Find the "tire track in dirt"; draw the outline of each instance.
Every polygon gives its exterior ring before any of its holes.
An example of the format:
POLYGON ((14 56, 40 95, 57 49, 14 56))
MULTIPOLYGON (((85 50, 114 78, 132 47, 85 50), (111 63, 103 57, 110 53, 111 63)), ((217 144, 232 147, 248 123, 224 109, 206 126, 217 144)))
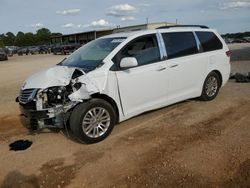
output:
MULTIPOLYGON (((177 165, 171 157, 173 154, 186 149, 200 142, 206 143, 215 138, 220 136, 223 131, 230 127, 223 121, 229 122, 233 120, 237 121, 241 119, 237 116, 243 111, 239 111, 236 115, 233 109, 241 107, 244 112, 250 103, 245 101, 237 103, 223 111, 216 116, 212 116, 200 122, 189 125, 185 127, 181 127, 184 118, 189 116, 188 111, 192 110, 194 104, 190 103, 181 104, 181 108, 173 108, 163 115, 153 116, 147 122, 148 124, 143 123, 135 128, 124 130, 123 134, 120 132, 107 140, 108 144, 91 145, 92 150, 105 153, 105 155, 98 159, 96 164, 92 163, 81 165, 79 172, 82 178, 76 178, 73 182, 72 187, 77 187, 77 182, 84 182, 84 186, 89 187, 139 187, 149 185, 149 188, 158 182, 164 185, 170 185, 165 182, 166 178, 178 179, 181 175, 188 176, 190 172, 177 165), (175 178, 170 176, 172 171, 162 171, 163 177, 166 177, 164 181, 158 181, 158 173, 152 174, 150 169, 158 165, 162 168, 163 164, 170 165, 176 175, 175 178), (98 181, 92 178, 93 174, 98 177, 98 181), (140 179, 142 179, 145 184, 141 184, 140 179)), ((204 177, 199 174, 191 173, 189 180, 186 180, 186 185, 194 183, 198 185, 211 185, 211 181, 206 177, 204 177)), ((138 117, 130 123, 135 123, 144 117, 138 117)), ((76 153, 83 156, 83 150, 76 153)), ((81 158, 76 158, 75 161, 81 160, 81 158)))
MULTIPOLYGON (((44 187, 55 187, 57 186, 64 187, 68 185, 78 185, 79 178, 78 175, 81 174, 79 187, 109 187, 112 181, 114 187, 139 187, 143 186, 156 187, 162 187, 197 186, 210 187, 215 183, 208 178, 194 172, 190 172, 185 168, 176 163, 173 157, 175 153, 182 151, 200 142, 206 143, 216 137, 220 137, 224 130, 234 125, 232 122, 239 121, 242 117, 241 115, 250 110, 250 103, 246 101, 242 101, 224 110, 216 116, 212 116, 200 122, 183 126, 183 119, 189 116, 189 111, 194 110, 195 102, 181 103, 167 109, 163 109, 164 113, 157 111, 130 120, 130 123, 137 125, 119 132, 102 143, 84 147, 73 155, 74 160, 73 164, 66 164, 62 158, 54 159, 43 164, 40 169, 40 173, 36 176, 32 175, 26 176, 17 172, 13 172, 14 175, 18 174, 20 178, 15 181, 21 181, 25 185, 29 185, 34 188, 37 185, 44 187), (147 121, 144 120, 145 116, 147 116, 147 121), (95 177, 99 177, 97 181, 95 177)), ((12 118, 7 116, 2 119, 2 122, 9 122, 12 118)), ((7 176, 4 181, 7 186, 12 179, 7 176)), ((236 174, 233 182, 240 180, 236 174)))
POLYGON ((244 188, 249 188, 250 186, 250 158, 241 163, 239 168, 238 169, 235 173, 233 177, 228 180, 228 181, 223 184, 222 183, 222 187, 233 188, 239 187, 244 188))
POLYGON ((61 187, 59 188, 65 187, 70 184, 75 177, 78 172, 79 172, 80 168, 89 163, 95 162, 96 161, 103 156, 103 152, 94 152, 94 153, 90 151, 88 154, 83 154, 79 153, 75 155, 76 160, 74 164, 66 164, 65 159, 61 158, 54 159, 45 163, 40 167, 38 175, 25 175, 18 171, 13 171, 8 174, 5 178, 3 182, 0 186, 2 188, 8 188, 12 187, 19 188, 25 188, 29 187, 36 188, 40 188, 61 187))
POLYGON ((8 141, 11 138, 17 136, 23 135, 28 133, 28 132, 22 125, 19 116, 15 115, 6 115, 4 116, 0 116, 0 142, 4 141, 8 141))
MULTIPOLYGON (((144 159, 137 164, 138 168, 136 173, 132 173, 125 178, 113 184, 116 187, 154 187, 209 187, 220 186, 208 178, 194 172, 190 172, 183 166, 181 166, 174 161, 174 154, 193 146, 195 144, 199 142, 205 143, 209 140, 213 140, 215 137, 219 137, 223 131, 231 126, 234 126, 234 122, 238 121, 247 116, 246 112, 250 110, 250 102, 245 102, 226 110, 214 117, 212 117, 206 120, 192 125, 183 130, 179 130, 175 127, 170 127, 164 131, 163 126, 161 130, 151 130, 151 134, 145 134, 142 141, 144 145, 149 140, 152 142, 157 142, 157 139, 152 137, 152 135, 157 135, 164 138, 158 141, 158 145, 144 154, 144 159)), ((249 163, 248 159, 240 168, 238 173, 236 173, 234 179, 229 180, 229 182, 223 183, 222 187, 229 184, 232 188, 235 184, 241 187, 245 187, 249 181, 249 163)), ((133 141, 127 140, 127 144, 132 145, 133 141)), ((141 136, 145 133, 141 132, 141 136)), ((238 164, 234 166, 240 165, 238 164)))

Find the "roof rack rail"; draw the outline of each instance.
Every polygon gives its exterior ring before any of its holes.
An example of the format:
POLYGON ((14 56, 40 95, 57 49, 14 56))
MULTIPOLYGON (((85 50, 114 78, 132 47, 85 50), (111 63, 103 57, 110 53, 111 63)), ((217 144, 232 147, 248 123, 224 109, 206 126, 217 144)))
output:
POLYGON ((184 27, 196 27, 204 29, 209 29, 209 27, 208 26, 200 25, 173 25, 169 26, 162 26, 155 29, 167 29, 171 28, 184 27))

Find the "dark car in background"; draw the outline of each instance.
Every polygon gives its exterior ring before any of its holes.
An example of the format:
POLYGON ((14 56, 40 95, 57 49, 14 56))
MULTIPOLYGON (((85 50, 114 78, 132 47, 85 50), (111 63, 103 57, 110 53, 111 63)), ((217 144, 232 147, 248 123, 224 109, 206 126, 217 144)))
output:
POLYGON ((77 44, 57 44, 53 46, 51 50, 53 53, 53 54, 57 55, 58 54, 62 54, 64 55, 72 53, 76 50, 81 47, 81 44, 75 43, 77 44))
POLYGON ((17 52, 18 55, 21 56, 24 54, 27 55, 29 54, 29 49, 26 47, 22 47, 18 49, 17 52))
POLYGON ((20 47, 14 46, 5 46, 5 49, 8 51, 6 51, 8 55, 8 56, 12 56, 17 53, 17 52, 19 48, 20 47))
POLYGON ((47 54, 51 52, 49 51, 51 51, 49 46, 43 45, 42 45, 38 47, 39 51, 38 49, 39 54, 47 54))
POLYGON ((8 56, 5 49, 4 48, 0 48, 0 60, 3 61, 8 60, 8 56))
POLYGON ((39 47, 35 46, 31 46, 30 48, 29 46, 29 53, 32 55, 38 54, 39 52, 39 47))

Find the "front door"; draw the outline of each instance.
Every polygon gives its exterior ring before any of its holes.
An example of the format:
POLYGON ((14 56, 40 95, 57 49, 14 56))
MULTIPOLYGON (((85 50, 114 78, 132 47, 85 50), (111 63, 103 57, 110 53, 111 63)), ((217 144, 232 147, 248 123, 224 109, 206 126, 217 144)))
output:
POLYGON ((147 35, 133 40, 127 45, 116 55, 115 60, 118 65, 121 59, 125 57, 135 57, 138 62, 138 66, 124 70, 120 70, 116 71, 116 72, 123 111, 125 116, 130 117, 136 115, 145 111, 151 110, 155 108, 162 107, 166 103, 167 97, 167 88, 168 84, 167 79, 167 66, 166 62, 162 61, 161 62, 161 58, 158 44, 157 39, 155 34, 151 35, 147 35))

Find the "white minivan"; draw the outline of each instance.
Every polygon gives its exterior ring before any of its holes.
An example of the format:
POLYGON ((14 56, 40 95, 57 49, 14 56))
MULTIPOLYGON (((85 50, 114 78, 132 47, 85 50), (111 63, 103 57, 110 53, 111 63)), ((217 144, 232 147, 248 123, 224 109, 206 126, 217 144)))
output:
POLYGON ((39 72, 29 77, 24 83, 16 100, 20 103, 21 114, 28 122, 25 126, 32 129, 52 128, 64 128, 69 127, 76 138, 87 143, 96 143, 106 138, 111 132, 115 124, 147 111, 164 107, 171 104, 188 99, 198 97, 202 100, 209 101, 216 97, 220 88, 228 81, 230 73, 230 57, 231 53, 222 38, 216 31, 203 26, 170 26, 156 29, 108 35, 88 43, 66 58, 57 65, 39 72))

